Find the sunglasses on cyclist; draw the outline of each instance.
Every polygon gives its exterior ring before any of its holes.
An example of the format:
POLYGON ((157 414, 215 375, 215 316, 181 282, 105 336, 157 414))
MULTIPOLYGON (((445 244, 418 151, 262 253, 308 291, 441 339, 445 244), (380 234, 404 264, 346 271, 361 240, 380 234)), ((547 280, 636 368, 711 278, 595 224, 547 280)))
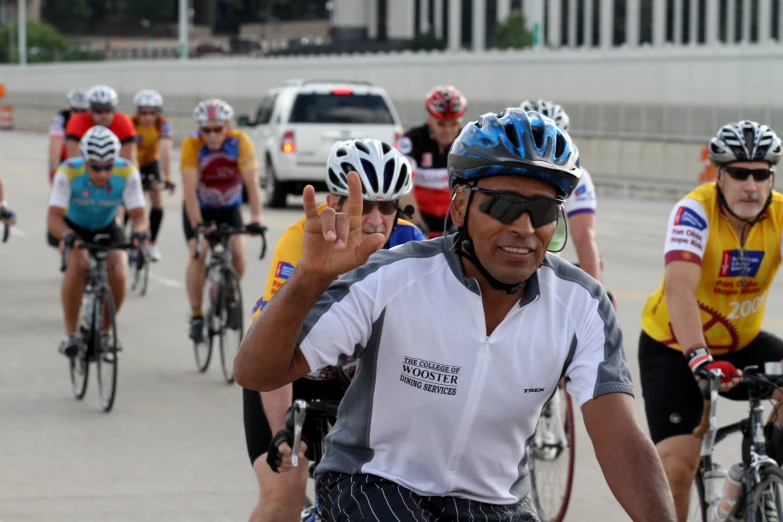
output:
POLYGON ((114 112, 114 108, 108 107, 94 107, 90 109, 90 111, 95 114, 103 114, 112 113, 114 112))
POLYGON ((511 192, 496 191, 474 187, 467 187, 473 191, 490 197, 479 204, 479 211, 507 225, 519 218, 525 212, 529 212, 533 228, 539 228, 556 221, 563 200, 561 199, 540 196, 530 197, 511 192))
POLYGON ((97 172, 101 172, 110 171, 114 167, 114 163, 106 164, 99 164, 89 163, 88 165, 90 169, 97 172))
POLYGON ((140 111, 137 113, 141 116, 154 116, 158 115, 158 111, 153 110, 151 111, 140 111))
POLYGON ((202 134, 219 134, 224 130, 224 126, 220 126, 218 127, 201 127, 200 130, 202 134))
POLYGON ((82 113, 87 112, 86 109, 70 109, 70 112, 75 114, 79 114, 82 113))
POLYGON ((739 167, 728 167, 723 169, 730 177, 738 181, 746 181, 751 175, 755 182, 760 182, 765 181, 771 177, 774 173, 774 170, 770 168, 751 169, 739 167))
POLYGON ((435 125, 439 128, 452 128, 450 129, 460 128, 462 125, 462 118, 451 120, 435 120, 435 125))
MULTIPOLYGON (((399 209, 396 201, 385 201, 379 202, 363 201, 362 215, 369 215, 377 205, 380 214, 387 216, 395 214, 399 209)), ((341 197, 338 206, 338 212, 347 198, 341 197)))

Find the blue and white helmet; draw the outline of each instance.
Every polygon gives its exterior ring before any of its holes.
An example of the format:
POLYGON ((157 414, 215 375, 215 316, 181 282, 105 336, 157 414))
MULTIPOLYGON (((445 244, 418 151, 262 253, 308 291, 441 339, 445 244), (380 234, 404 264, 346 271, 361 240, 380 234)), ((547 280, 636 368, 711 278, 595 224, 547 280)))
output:
POLYGON ((460 181, 477 181, 484 178, 501 175, 514 175, 525 176, 549 182, 556 186, 561 196, 567 199, 575 188, 581 177, 581 169, 577 166, 579 155, 578 150, 568 134, 551 119, 533 111, 527 112, 519 108, 509 108, 498 114, 488 113, 480 116, 477 121, 468 123, 453 143, 448 155, 447 165, 452 189, 460 181))

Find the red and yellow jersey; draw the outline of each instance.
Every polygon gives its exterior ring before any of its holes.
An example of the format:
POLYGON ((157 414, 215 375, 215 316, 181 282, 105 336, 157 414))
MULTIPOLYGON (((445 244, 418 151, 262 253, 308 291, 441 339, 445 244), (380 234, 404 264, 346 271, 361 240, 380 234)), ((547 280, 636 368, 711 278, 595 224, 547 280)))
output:
MULTIPOLYGON (((718 200, 716 184, 712 181, 697 188, 676 204, 670 216, 664 253, 666 262, 683 261, 699 264, 702 270, 701 279, 695 293, 701 312, 702 324, 706 341, 712 353, 718 355, 740 350, 749 344, 758 334, 761 328, 768 291, 781 264, 781 251, 783 235, 783 195, 773 190, 771 203, 759 222, 752 226, 742 249, 736 234, 718 200)), ((658 290, 650 296, 643 311, 642 329, 655 340, 678 350, 682 350, 674 335, 662 283, 658 290)))
POLYGON ((170 123, 164 116, 159 116, 153 124, 147 125, 141 125, 139 115, 133 115, 132 120, 138 135, 138 162, 141 167, 146 167, 159 159, 159 143, 161 139, 169 139, 173 138, 172 128, 170 123))
POLYGON ((199 175, 197 194, 201 208, 224 208, 239 205, 242 201, 242 172, 257 171, 258 163, 252 141, 247 134, 239 130, 231 129, 220 150, 210 150, 204 142, 198 130, 184 139, 181 148, 180 170, 196 170, 199 175))

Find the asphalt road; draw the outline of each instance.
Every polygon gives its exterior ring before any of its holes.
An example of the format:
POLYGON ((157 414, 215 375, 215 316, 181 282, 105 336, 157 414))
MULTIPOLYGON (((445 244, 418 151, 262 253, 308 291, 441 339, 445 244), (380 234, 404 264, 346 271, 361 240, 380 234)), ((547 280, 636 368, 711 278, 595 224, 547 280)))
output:
MULTIPOLYGON (((42 134, 0 133, 0 174, 7 185, 9 204, 19 214, 19 224, 9 242, 0 246, 0 503, 0 522, 51 521, 245 521, 257 498, 257 485, 245 451, 240 388, 224 384, 215 360, 206 374, 197 374, 187 333, 188 307, 183 283, 187 254, 182 232, 180 195, 168 198, 161 239, 164 259, 153 266, 149 291, 145 299, 130 293, 121 312, 118 327, 125 349, 120 358, 118 396, 113 412, 107 415, 100 411, 93 377, 84 402, 76 402, 71 395, 66 362, 56 349, 63 332, 59 292, 59 255, 45 245, 45 218, 48 189, 45 164, 46 138, 42 134)), ((660 282, 663 264, 662 251, 665 222, 673 202, 604 197, 599 200, 598 241, 607 262, 605 284, 618 295, 626 351, 638 387, 637 343, 642 304, 660 282)), ((587 435, 579 421, 576 479, 568 520, 612 522, 628 519, 607 488, 587 435)), ((270 260, 257 261, 259 239, 248 240, 249 265, 243 284, 246 314, 262 290, 270 260)), ((295 201, 286 211, 265 211, 266 223, 271 227, 270 248, 287 226, 301 216, 301 204, 295 201)), ((783 294, 779 280, 770 292, 765 328, 783 336, 783 294)), ((716 452, 724 468, 739 459, 739 437, 731 437, 716 452)), ((734 420, 745 412, 742 404, 720 403, 721 421, 734 420)), ((636 405, 638 422, 644 427, 643 404, 639 392, 636 405)))

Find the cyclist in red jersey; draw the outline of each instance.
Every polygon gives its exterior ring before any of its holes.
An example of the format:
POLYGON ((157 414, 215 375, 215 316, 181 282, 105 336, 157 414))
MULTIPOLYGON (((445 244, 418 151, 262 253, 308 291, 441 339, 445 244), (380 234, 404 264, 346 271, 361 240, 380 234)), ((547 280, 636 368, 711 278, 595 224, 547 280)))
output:
POLYGON ((60 164, 68 158, 65 142, 65 130, 71 117, 77 114, 86 112, 89 107, 85 90, 76 88, 69 91, 66 96, 67 102, 67 108, 58 112, 53 118, 49 130, 49 181, 51 185, 55 173, 60 164))
POLYGON ((408 157, 414 172, 414 192, 401 202, 401 206, 413 205, 414 209, 412 219, 423 232, 431 238, 441 236, 445 227, 449 233, 456 231, 449 218, 446 226, 448 210, 451 201, 446 164, 448 151, 462 128, 462 120, 467 108, 466 98, 453 85, 435 87, 426 95, 425 108, 428 114, 427 123, 409 130, 398 142, 399 151, 408 157))
POLYGON ((105 85, 95 85, 87 91, 87 100, 89 104, 89 112, 77 114, 70 118, 65 130, 67 157, 80 157, 79 142, 88 130, 94 126, 104 126, 117 136, 121 144, 120 157, 128 159, 137 165, 137 135, 135 127, 130 117, 122 113, 116 112, 116 106, 118 102, 118 96, 114 89, 105 85))

